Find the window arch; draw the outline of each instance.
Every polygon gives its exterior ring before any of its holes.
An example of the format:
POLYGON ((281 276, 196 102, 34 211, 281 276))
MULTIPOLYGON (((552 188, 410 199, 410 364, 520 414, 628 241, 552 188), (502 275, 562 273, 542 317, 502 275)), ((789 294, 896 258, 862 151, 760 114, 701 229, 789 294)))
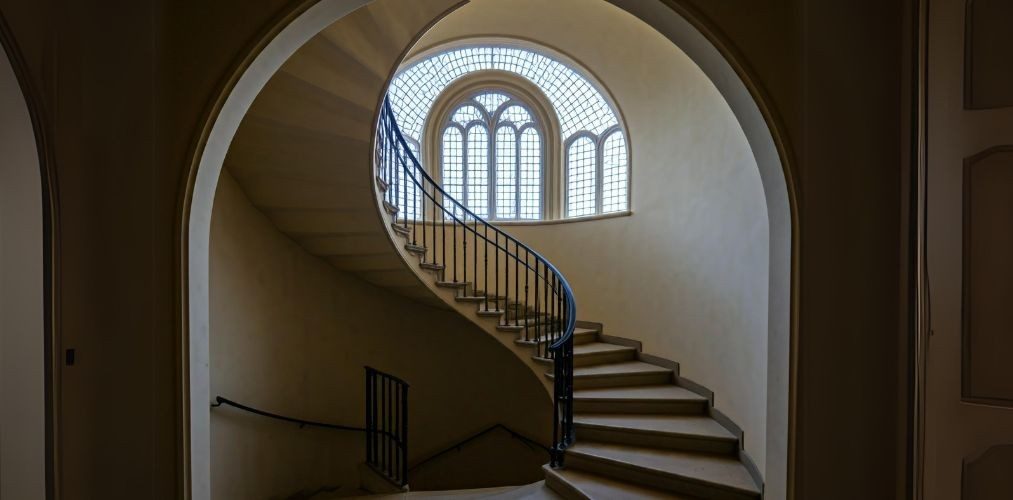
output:
POLYGON ((399 71, 390 85, 389 96, 397 121, 410 144, 439 165, 429 168, 443 178, 445 190, 483 217, 524 220, 577 217, 625 211, 629 208, 629 151, 626 133, 611 102, 586 72, 576 69, 577 65, 543 53, 549 51, 504 43, 463 46, 431 51, 399 71), (515 124, 503 129, 498 117, 504 116, 511 103, 534 119, 531 107, 540 103, 523 102, 518 96, 491 86, 471 92, 466 99, 454 101, 449 114, 432 108, 460 80, 491 74, 511 76, 531 83, 554 113, 554 130, 545 130, 546 124, 536 122, 525 130, 515 124), (433 138, 425 137, 432 120, 442 120, 433 138), (489 152, 484 157, 474 156, 471 152, 483 147, 489 152), (512 138, 515 145, 512 150, 506 146, 512 138), (467 125, 453 118, 468 119, 467 125))
POLYGON ((455 104, 440 131, 440 175, 446 192, 460 201, 481 217, 500 220, 537 220, 543 218, 544 167, 545 163, 542 126, 530 109, 530 104, 502 90, 483 90, 455 104))

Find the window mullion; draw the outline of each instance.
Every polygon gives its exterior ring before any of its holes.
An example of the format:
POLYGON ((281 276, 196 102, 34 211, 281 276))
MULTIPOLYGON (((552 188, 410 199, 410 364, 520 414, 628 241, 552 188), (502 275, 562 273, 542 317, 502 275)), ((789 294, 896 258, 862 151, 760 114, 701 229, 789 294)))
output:
POLYGON ((468 128, 464 127, 462 135, 462 184, 461 195, 462 199, 458 201, 470 210, 472 210, 469 201, 469 143, 468 128))
POLYGON ((517 129, 514 134, 515 158, 514 166, 515 172, 514 182, 515 200, 515 218, 519 220, 522 219, 522 183, 521 179, 522 149, 522 140, 523 134, 517 129))
POLYGON ((495 164, 496 158, 495 154, 496 148, 496 131, 487 125, 492 121, 486 121, 486 126, 485 130, 487 131, 485 145, 485 193, 489 209, 486 213, 491 221, 496 221, 496 189, 495 164))
POLYGON ((596 138, 595 163, 595 214, 601 214, 603 211, 603 199, 604 177, 604 141, 601 137, 596 138))

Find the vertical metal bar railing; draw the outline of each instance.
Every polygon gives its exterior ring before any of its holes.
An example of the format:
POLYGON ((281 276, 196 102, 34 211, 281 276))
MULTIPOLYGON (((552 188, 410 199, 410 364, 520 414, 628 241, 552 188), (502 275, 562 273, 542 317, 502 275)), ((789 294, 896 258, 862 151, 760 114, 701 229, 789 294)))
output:
POLYGON ((377 472, 403 488, 408 482, 408 384, 399 378, 366 366, 366 463, 377 472))
MULTIPOLYGON (((395 206, 406 233, 419 253, 417 233, 421 227, 422 235, 423 261, 430 263, 443 281, 452 276, 453 282, 458 283, 458 265, 462 266, 463 280, 467 285, 457 292, 481 297, 482 310, 497 313, 499 326, 523 326, 523 338, 534 342, 537 355, 554 360, 554 400, 552 466, 562 466, 563 452, 574 440, 572 401, 573 332, 575 328, 576 307, 571 287, 555 267, 539 254, 479 216, 444 191, 421 166, 398 127, 389 100, 385 100, 379 122, 375 156, 377 174, 386 190, 382 198, 395 206), (471 239, 472 282, 468 282, 469 235, 471 239), (462 260, 458 253, 458 230, 462 233, 460 238, 462 260), (449 243, 446 233, 448 226, 452 233, 449 243)), ((406 421, 389 411, 407 411, 407 385, 388 387, 391 379, 384 379, 380 394, 383 406, 376 408, 377 386, 366 393, 374 398, 374 406, 367 406, 367 417, 379 421, 368 439, 367 456, 394 476, 406 480, 406 473, 398 472, 406 455, 401 440, 407 436, 406 421)))

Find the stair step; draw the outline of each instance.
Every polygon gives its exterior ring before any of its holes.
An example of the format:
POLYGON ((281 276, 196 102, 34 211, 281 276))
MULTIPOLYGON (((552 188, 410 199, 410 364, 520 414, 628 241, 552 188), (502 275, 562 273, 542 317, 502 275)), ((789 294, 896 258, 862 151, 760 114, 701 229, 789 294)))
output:
MULTIPOLYGON (((601 342, 590 342, 581 344, 575 344, 574 349, 574 366, 576 367, 619 362, 631 360, 635 358, 637 352, 636 348, 625 346, 601 342)), ((553 361, 551 359, 535 357, 535 360, 541 363, 551 365, 553 361)))
POLYGON ((650 488, 613 479, 608 477, 573 469, 553 469, 546 464, 543 468, 547 485, 554 491, 567 499, 616 499, 641 500, 692 500, 693 497, 676 495, 668 491, 650 488))
POLYGON ((394 231, 400 235, 405 236, 410 235, 412 230, 399 224, 395 223, 391 223, 391 226, 394 231))
POLYGON ((477 312, 478 316, 489 317, 498 317, 504 315, 505 311, 497 309, 488 309, 480 308, 477 312))
MULTIPOLYGON (((577 327, 574 331, 574 342, 575 346, 593 342, 597 340, 598 330, 596 329, 590 329, 577 327)), ((539 340, 532 338, 530 340, 520 339, 514 341, 518 343, 532 346, 543 343, 551 343, 557 340, 554 338, 543 338, 539 340)), ((528 333, 533 337, 535 332, 533 327, 528 333)))
POLYGON ((440 264, 424 262, 420 263, 420 267, 424 269, 436 271, 441 271, 445 269, 445 265, 440 264))
POLYGON ((436 284, 438 287, 445 288, 451 288, 458 289, 465 288, 471 285, 471 282, 457 281, 459 282, 449 281, 437 281, 436 284))
POLYGON ((467 302, 480 303, 485 301, 485 297, 477 296, 459 296, 454 299, 459 302, 467 302))
POLYGON ((565 459, 566 468, 579 470, 688 495, 711 499, 736 500, 754 500, 760 498, 761 493, 745 466, 737 458, 714 454, 673 450, 580 440, 567 449, 565 459))
POLYGON ((412 253, 423 255, 427 253, 427 248, 422 246, 409 244, 405 244, 404 246, 406 250, 412 253))
POLYGON ((574 391, 574 410, 582 414, 590 412, 611 413, 659 413, 682 414, 704 414, 709 403, 707 398, 684 388, 670 384, 662 385, 646 385, 630 387, 615 387, 582 389, 574 391))
MULTIPOLYGON (((669 369, 639 361, 625 361, 627 362, 614 363, 574 368, 574 388, 579 389, 595 387, 606 387, 659 384, 670 382, 673 372, 669 369)), ((553 374, 549 372, 545 374, 548 378, 553 379, 553 374)))
POLYGON ((379 189, 383 192, 387 191, 389 187, 389 184, 380 177, 376 175, 376 182, 379 189))
POLYGON ((516 325, 510 324, 502 325, 503 324, 495 326, 498 331, 507 332, 519 333, 524 331, 526 327, 523 325, 516 325))
POLYGON ((399 208, 396 206, 386 201, 383 201, 383 207, 386 212, 391 215, 395 215, 399 212, 399 208))
POLYGON ((706 415, 623 414, 580 414, 575 417, 575 425, 581 438, 595 441, 703 452, 718 453, 734 455, 738 448, 738 439, 714 419, 706 415))

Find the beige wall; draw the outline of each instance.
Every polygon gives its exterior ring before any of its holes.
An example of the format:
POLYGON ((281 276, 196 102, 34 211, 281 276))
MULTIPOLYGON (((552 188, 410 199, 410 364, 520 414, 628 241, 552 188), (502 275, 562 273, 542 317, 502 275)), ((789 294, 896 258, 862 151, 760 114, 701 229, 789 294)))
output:
MULTIPOLYGON (((364 421, 364 364, 392 373, 410 383, 410 458, 412 463, 490 425, 501 423, 548 444, 551 419, 549 397, 527 367, 491 337, 454 313, 424 306, 359 280, 310 255, 279 231, 250 203, 232 177, 225 173, 220 180, 212 222, 211 255, 211 317, 210 346, 211 394, 270 411, 316 421, 361 426, 364 421)), ((364 458, 361 433, 299 428, 223 407, 212 410, 212 499, 266 498, 325 487, 355 488, 359 482, 356 467, 364 458)), ((547 456, 515 441, 494 447, 496 436, 467 450, 467 454, 453 454, 412 475, 414 489, 472 487, 527 483, 538 480, 547 456)))
POLYGON ((755 160, 740 126, 725 101, 700 69, 670 41, 639 20, 612 5, 596 0, 476 0, 439 22, 419 43, 420 49, 464 36, 507 35, 540 42, 569 54, 595 74, 611 92, 625 119, 632 153, 632 216, 591 221, 533 226, 507 226, 505 230, 544 255, 561 270, 575 290, 579 319, 605 323, 605 333, 643 341, 646 352, 681 362, 682 374, 716 392, 716 405, 745 430, 745 448, 763 472, 765 459, 766 411, 768 224, 763 190, 755 160))
POLYGON ((33 500, 45 498, 45 357, 43 243, 43 197, 37 146, 27 104, 9 60, 0 46, 0 498, 33 500))
MULTIPOLYGON (((78 363, 62 375, 58 482, 67 498, 180 498, 184 487, 182 427, 187 415, 180 364, 185 343, 186 237, 182 215, 194 146, 224 81, 262 33, 302 2, 295 0, 236 1, 142 0, 126 3, 0 0, 0 11, 25 57, 27 80, 37 92, 42 128, 48 135, 59 225, 54 228, 58 342, 78 348, 78 363)), ((912 93, 903 84, 912 60, 905 36, 912 0, 843 2, 726 0, 637 0, 689 10, 753 78, 782 129, 798 189, 798 331, 796 473, 792 484, 799 499, 897 498, 905 485, 906 351, 901 211, 905 199, 900 191, 911 121, 904 108, 912 93)))

